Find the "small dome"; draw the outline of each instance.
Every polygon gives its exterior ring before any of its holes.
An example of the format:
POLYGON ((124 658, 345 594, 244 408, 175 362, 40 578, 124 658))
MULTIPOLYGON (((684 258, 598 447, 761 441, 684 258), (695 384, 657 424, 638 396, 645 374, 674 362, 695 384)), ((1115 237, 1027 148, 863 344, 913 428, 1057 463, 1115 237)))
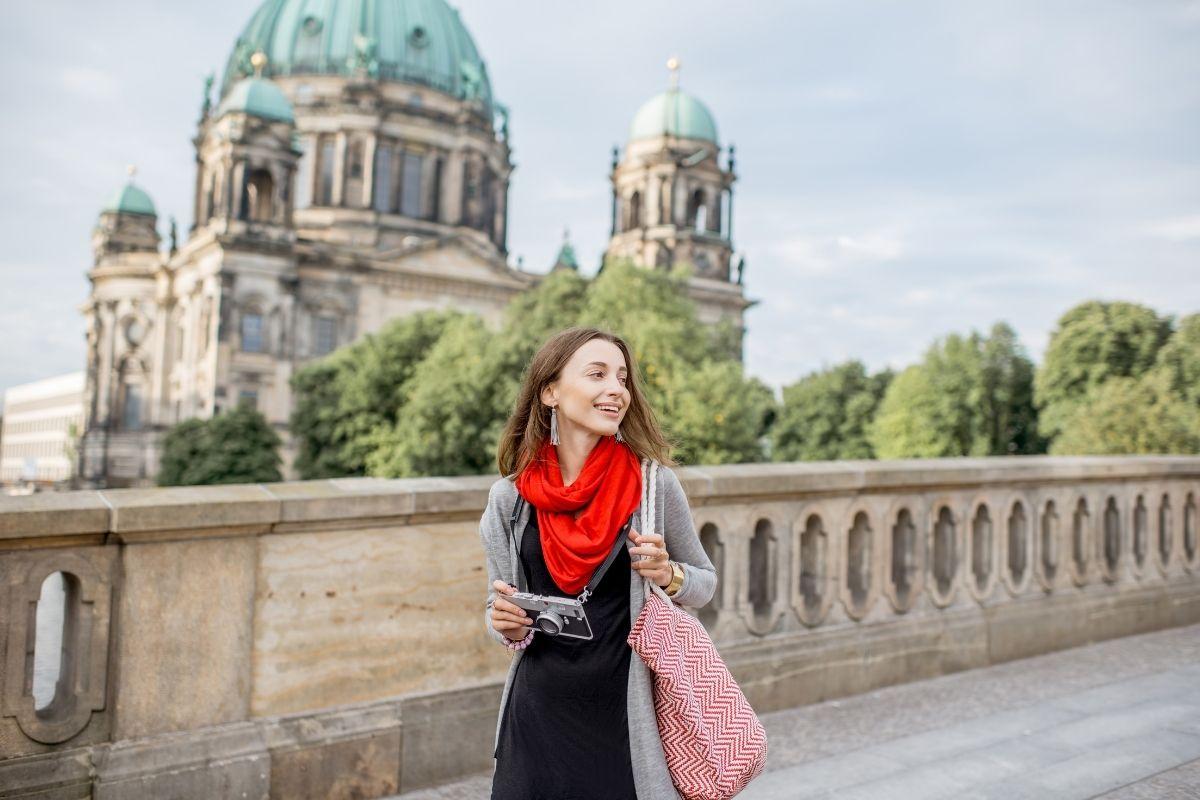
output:
POLYGON ((156 216, 156 209, 151 199, 147 193, 130 181, 115 193, 109 201, 101 208, 101 213, 115 213, 136 214, 148 216, 156 216))
POLYGON ((458 12, 444 0, 322 0, 263 0, 236 42, 220 86, 223 97, 240 78, 254 74, 249 58, 257 51, 264 52, 268 60, 263 75, 327 75, 358 76, 364 69, 371 78, 423 85, 460 99, 479 100, 488 108, 493 102, 487 68, 458 12))
POLYGON ((631 140, 668 136, 704 140, 717 143, 717 128, 712 115, 705 105, 694 97, 677 89, 671 89, 654 97, 641 106, 633 118, 629 136, 631 140))
POLYGON ((294 122, 293 108, 281 90, 272 82, 259 78, 246 78, 236 83, 218 106, 215 117, 218 118, 229 112, 242 112, 262 118, 290 122, 294 122))

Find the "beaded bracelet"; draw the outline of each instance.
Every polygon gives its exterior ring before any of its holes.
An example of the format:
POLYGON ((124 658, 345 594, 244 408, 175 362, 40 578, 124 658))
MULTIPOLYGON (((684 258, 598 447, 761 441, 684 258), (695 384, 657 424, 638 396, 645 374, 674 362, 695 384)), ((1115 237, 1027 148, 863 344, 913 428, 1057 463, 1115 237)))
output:
POLYGON ((531 628, 526 636, 521 640, 505 640, 505 646, 509 649, 515 651, 525 649, 532 641, 534 633, 534 629, 531 628))

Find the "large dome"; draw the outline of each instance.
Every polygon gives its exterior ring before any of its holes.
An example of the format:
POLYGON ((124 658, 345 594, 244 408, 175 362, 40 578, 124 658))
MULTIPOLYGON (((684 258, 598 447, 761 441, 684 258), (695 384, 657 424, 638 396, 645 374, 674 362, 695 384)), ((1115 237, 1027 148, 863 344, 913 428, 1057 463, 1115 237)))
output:
POLYGON ((262 76, 312 74, 353 76, 363 69, 373 77, 423 85, 462 99, 480 99, 489 109, 492 101, 486 66, 456 10, 442 0, 266 0, 257 10, 234 46, 221 85, 222 98, 242 78, 255 74, 249 58, 260 49, 268 60, 262 76))
POLYGON ((673 88, 654 97, 642 105, 633 118, 629 138, 633 140, 666 136, 704 140, 717 143, 717 129, 712 114, 702 102, 677 88, 673 88))

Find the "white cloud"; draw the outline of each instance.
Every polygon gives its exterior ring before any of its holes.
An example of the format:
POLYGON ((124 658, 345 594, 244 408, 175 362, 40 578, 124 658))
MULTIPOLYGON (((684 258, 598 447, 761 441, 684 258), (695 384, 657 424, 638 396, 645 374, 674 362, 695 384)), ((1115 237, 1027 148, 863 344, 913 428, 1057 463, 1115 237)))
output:
POLYGON ((1169 218, 1150 223, 1142 227, 1139 231, 1150 236, 1171 241, 1184 241, 1200 239, 1200 215, 1192 215, 1169 218))
POLYGON ((63 67, 60 71, 60 81, 62 86, 72 93, 93 100, 109 101, 115 99, 119 93, 119 83, 113 75, 103 70, 92 67, 82 66, 63 67))

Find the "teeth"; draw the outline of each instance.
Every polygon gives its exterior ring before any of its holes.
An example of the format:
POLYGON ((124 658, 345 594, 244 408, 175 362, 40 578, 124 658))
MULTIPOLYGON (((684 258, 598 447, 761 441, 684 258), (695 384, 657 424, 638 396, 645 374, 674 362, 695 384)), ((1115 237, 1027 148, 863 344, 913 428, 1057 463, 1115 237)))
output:
POLYGON ((597 408, 601 410, 609 411, 613 411, 614 413, 618 412, 617 407, 613 406, 608 406, 598 405, 597 408))

